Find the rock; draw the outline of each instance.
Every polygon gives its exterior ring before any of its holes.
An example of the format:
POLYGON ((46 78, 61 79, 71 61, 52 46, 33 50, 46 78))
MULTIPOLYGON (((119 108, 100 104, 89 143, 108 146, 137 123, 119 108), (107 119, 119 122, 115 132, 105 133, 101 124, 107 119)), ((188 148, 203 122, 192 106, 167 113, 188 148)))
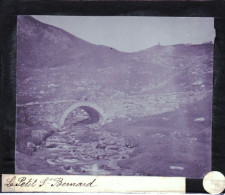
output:
POLYGON ((118 146, 114 145, 116 146, 111 145, 107 147, 107 149, 114 150, 119 150, 118 146))
POLYGON ((36 148, 36 145, 30 142, 27 142, 27 148, 36 148))
POLYGON ((30 155, 37 150, 36 145, 30 142, 27 142, 27 148, 25 149, 25 153, 30 155))
POLYGON ((45 91, 43 90, 41 90, 40 93, 41 94, 43 95, 44 93, 45 95, 45 91))
POLYGON ((32 138, 32 142, 37 146, 40 146, 42 142, 43 141, 37 138, 32 138))
POLYGON ((104 144, 99 144, 95 147, 98 149, 105 149, 106 147, 106 145, 104 144))
POLYGON ((32 138, 37 140, 44 141, 49 135, 49 133, 47 131, 43 130, 32 130, 32 134, 31 132, 32 136, 32 138))
POLYGON ((193 121, 197 122, 201 122, 205 121, 205 118, 203 117, 199 117, 201 118, 197 118, 193 121))
POLYGON ((56 148, 58 146, 55 144, 50 142, 46 142, 45 146, 48 148, 56 148))
POLYGON ((54 123, 52 123, 52 126, 57 129, 58 127, 58 125, 54 123))
POLYGON ((69 132, 63 131, 57 133, 60 135, 65 135, 69 132))
POLYGON ((71 145, 75 143, 75 140, 70 140, 72 141, 68 141, 68 145, 69 144, 71 145))
POLYGON ((175 170, 184 170, 184 168, 179 166, 170 166, 170 169, 175 170))
POLYGON ((47 161, 46 162, 51 165, 55 165, 56 164, 53 160, 47 159, 47 161))
POLYGON ((197 141, 197 138, 195 137, 189 137, 188 140, 191 141, 197 141))
POLYGON ((108 166, 103 164, 104 165, 102 165, 98 168, 108 171, 113 171, 113 169, 112 168, 108 166))
POLYGON ((202 80, 198 80, 194 82, 193 81, 192 85, 200 85, 204 82, 202 80))
POLYGON ((78 161, 78 160, 74 158, 75 159, 64 159, 63 162, 66 163, 77 163, 78 161))
POLYGON ((152 137, 165 137, 167 135, 157 133, 157 134, 152 135, 152 137))
POLYGON ((66 165, 64 166, 63 167, 64 170, 68 170, 71 169, 71 166, 68 165, 67 167, 66 165))

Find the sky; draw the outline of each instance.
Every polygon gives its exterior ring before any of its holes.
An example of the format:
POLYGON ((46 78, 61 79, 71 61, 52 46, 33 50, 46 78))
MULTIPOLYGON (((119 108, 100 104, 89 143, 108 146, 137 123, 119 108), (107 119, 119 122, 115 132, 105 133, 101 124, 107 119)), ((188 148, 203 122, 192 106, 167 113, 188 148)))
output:
POLYGON ((98 45, 103 45, 111 47, 124 52, 134 52, 146 49, 158 44, 163 45, 172 45, 184 43, 199 44, 204 42, 213 41, 215 37, 214 22, 214 18, 184 17, 157 17, 123 16, 32 16, 42 22, 61 28, 74 35, 91 43, 98 45))

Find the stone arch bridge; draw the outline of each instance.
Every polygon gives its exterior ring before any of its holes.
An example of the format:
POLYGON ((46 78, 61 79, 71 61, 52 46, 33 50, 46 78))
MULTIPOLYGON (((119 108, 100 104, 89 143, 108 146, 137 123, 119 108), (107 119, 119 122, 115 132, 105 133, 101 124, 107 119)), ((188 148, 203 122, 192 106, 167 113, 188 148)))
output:
POLYGON ((89 108, 95 112, 98 113, 99 117, 98 124, 102 125, 111 121, 117 118, 142 117, 151 115, 155 115, 174 110, 179 108, 183 104, 190 104, 206 97, 211 92, 209 91, 195 92, 191 91, 189 92, 172 93, 162 94, 144 95, 128 96, 110 97, 107 99, 103 99, 99 98, 98 100, 90 101, 64 100, 56 100, 45 102, 32 102, 24 104, 17 104, 17 121, 22 123, 26 123, 32 125, 40 123, 51 123, 55 128, 59 128, 63 126, 66 119, 70 112, 79 107, 83 109, 88 112, 86 108, 89 108))

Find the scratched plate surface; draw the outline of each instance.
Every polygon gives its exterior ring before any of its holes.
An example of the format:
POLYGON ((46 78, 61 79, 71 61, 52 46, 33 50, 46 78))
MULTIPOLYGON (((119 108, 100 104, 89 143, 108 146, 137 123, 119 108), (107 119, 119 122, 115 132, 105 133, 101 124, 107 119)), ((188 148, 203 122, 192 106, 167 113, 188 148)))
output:
POLYGON ((212 101, 213 49, 214 31, 212 18, 118 17, 77 17, 47 16, 17 16, 17 88, 16 151, 16 157, 15 161, 17 174, 100 175, 146 176, 176 176, 192 178, 201 178, 210 171, 211 163, 211 109, 212 101))

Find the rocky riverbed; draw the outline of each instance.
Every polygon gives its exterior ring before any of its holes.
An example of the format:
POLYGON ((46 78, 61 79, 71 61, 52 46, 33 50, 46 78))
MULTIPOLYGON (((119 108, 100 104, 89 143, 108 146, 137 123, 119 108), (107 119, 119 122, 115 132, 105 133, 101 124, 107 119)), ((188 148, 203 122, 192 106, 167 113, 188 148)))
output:
POLYGON ((103 131, 86 125, 75 125, 72 129, 68 130, 62 129, 56 132, 51 136, 46 139, 46 141, 39 146, 37 146, 37 151, 29 155, 17 153, 18 158, 26 155, 26 159, 24 164, 20 164, 18 159, 18 170, 29 172, 33 170, 26 166, 32 162, 32 166, 37 168, 37 171, 41 173, 48 173, 53 171, 47 167, 54 167, 58 170, 55 174, 59 173, 72 174, 99 174, 106 175, 114 173, 115 174, 129 174, 129 170, 124 169, 121 173, 120 167, 117 166, 117 162, 123 159, 128 158, 130 153, 133 151, 134 147, 132 143, 126 142, 125 138, 121 136, 116 132, 103 131))
POLYGON ((211 131, 210 114, 206 112, 204 107, 205 101, 200 101, 190 107, 182 108, 175 111, 154 116, 135 118, 118 119, 104 125, 96 124, 77 124, 69 123, 61 129, 56 130, 44 141, 39 145, 33 145, 35 148, 32 153, 27 153, 21 150, 16 152, 16 173, 25 174, 59 174, 92 175, 142 175, 165 176, 185 176, 189 178, 198 178, 202 177, 210 170, 211 146, 211 131))

